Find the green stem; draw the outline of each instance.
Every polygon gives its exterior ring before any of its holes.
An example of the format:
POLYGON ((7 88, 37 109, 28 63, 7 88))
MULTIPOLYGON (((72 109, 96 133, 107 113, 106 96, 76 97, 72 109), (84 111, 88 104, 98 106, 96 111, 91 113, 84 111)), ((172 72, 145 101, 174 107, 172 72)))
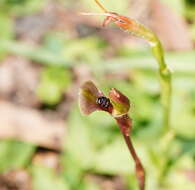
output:
POLYGON ((157 36, 149 29, 147 28, 143 25, 139 23, 135 22, 135 23, 134 27, 130 28, 129 31, 133 34, 138 37, 140 37, 148 41, 151 47, 152 51, 153 54, 158 64, 159 70, 160 81, 161 91, 161 101, 163 108, 163 134, 168 132, 170 129, 170 123, 171 103, 171 97, 172 93, 171 86, 171 72, 168 67, 166 63, 165 64, 164 53, 163 48, 161 43, 157 36))
MULTIPOLYGON (((161 145, 164 141, 165 143, 163 148, 164 150, 162 151, 166 154, 167 154, 172 140, 174 137, 174 132, 171 131, 170 124, 171 104, 172 89, 171 78, 171 72, 168 67, 166 63, 165 64, 164 53, 163 48, 161 43, 157 36, 149 29, 147 28, 143 25, 136 22, 135 21, 135 25, 132 28, 130 27, 131 30, 128 30, 136 36, 140 37, 148 41, 151 47, 153 55, 155 58, 158 64, 160 80, 161 92, 161 101, 163 108, 163 131, 162 138, 160 141, 161 145)), ((164 170, 163 170, 160 175, 160 181, 162 181, 165 176, 166 171, 164 170)), ((164 164, 164 168, 167 168, 168 163, 167 160, 164 164)))
POLYGON ((169 131, 170 129, 170 123, 171 105, 171 97, 172 93, 171 78, 171 72, 165 62, 164 58, 164 54, 163 49, 161 43, 158 39, 157 36, 155 41, 151 46, 153 54, 157 61, 159 65, 159 71, 161 90, 161 100, 163 108, 163 127, 165 133, 169 131))

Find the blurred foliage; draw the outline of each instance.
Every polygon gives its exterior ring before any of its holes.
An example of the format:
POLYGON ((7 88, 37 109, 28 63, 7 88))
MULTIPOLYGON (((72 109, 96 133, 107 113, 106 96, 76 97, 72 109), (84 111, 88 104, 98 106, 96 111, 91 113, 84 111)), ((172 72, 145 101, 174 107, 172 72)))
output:
POLYGON ((68 190, 67 184, 65 182, 62 177, 61 177, 53 170, 52 169, 37 165, 33 165, 30 170, 32 175, 33 181, 33 189, 40 190, 46 189, 49 190, 57 189, 58 190, 68 190))
POLYGON ((69 86, 71 82, 71 74, 69 70, 59 67, 51 67, 51 66, 44 69, 41 74, 41 77, 39 86, 37 90, 37 94, 39 98, 42 102, 46 104, 53 105, 58 104, 61 99, 63 94, 67 89, 69 86))
MULTIPOLYGON (((110 45, 96 33, 89 36, 80 38, 71 36, 68 32, 61 32, 51 29, 44 36, 37 46, 26 44, 17 38, 14 30, 15 18, 19 18, 25 15, 33 15, 39 12, 48 1, 44 0, 0 0, 0 60, 4 60, 7 55, 18 55, 43 65, 39 85, 36 92, 41 102, 53 106, 60 103, 64 95, 73 84, 74 78, 72 67, 79 65, 87 66, 104 92, 108 92, 110 88, 115 87, 128 96, 131 101, 131 108, 130 113, 133 119, 134 128, 132 134, 134 143, 140 157, 146 167, 147 177, 147 190, 195 190, 195 182, 186 177, 185 170, 195 170, 195 132, 194 128, 195 118, 195 57, 194 50, 190 52, 170 52, 166 54, 167 61, 173 71, 173 91, 172 128, 176 133, 176 137, 172 143, 169 150, 165 155, 163 151, 163 145, 158 140, 162 118, 161 113, 162 109, 159 100, 160 95, 155 64, 148 50, 137 46, 133 48, 126 45, 121 45, 112 56, 106 58, 105 54, 110 52, 110 45), (121 77, 120 73, 125 73, 125 79, 121 77), (165 168, 164 163, 168 163, 165 168)), ((121 176, 128 190, 137 190, 137 183, 134 174, 134 165, 117 126, 110 116, 100 112, 94 113, 88 117, 81 116, 78 106, 74 105, 71 109, 68 120, 68 134, 64 148, 61 154, 61 167, 59 172, 41 165, 31 164, 32 157, 36 150, 36 146, 31 144, 12 140, 0 140, 0 173, 19 168, 26 168, 32 176, 34 190, 54 189, 59 190, 102 190, 101 185, 89 179, 87 175, 114 176, 121 176)), ((190 22, 189 26, 193 39, 195 39, 195 0, 161 0, 190 22)), ((74 1, 61 0, 57 2, 67 8, 74 8, 82 5, 82 10, 89 11, 100 11, 91 0, 74 1)), ((128 14, 129 1, 112 0, 103 2, 107 8, 124 14, 128 14)))
POLYGON ((0 0, 0 12, 12 15, 18 15, 16 16, 30 14, 36 11, 41 10, 43 7, 44 3, 48 0, 41 0, 43 1, 35 0, 0 0))
POLYGON ((177 1, 179 0, 174 0, 170 1, 166 0, 162 0, 162 2, 167 4, 168 6, 179 14, 181 15, 184 14, 185 8, 185 1, 181 0, 177 1))
POLYGON ((35 147, 32 145, 27 143, 19 142, 11 140, 8 140, 4 141, 0 141, 0 150, 1 148, 0 155, 0 170, 1 172, 8 171, 8 170, 22 168, 28 166, 28 165, 35 150, 35 147))

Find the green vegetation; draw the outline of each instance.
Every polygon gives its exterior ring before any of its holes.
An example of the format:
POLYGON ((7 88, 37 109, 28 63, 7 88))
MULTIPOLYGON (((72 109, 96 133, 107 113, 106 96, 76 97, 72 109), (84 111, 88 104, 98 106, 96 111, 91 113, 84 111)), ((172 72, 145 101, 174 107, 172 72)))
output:
MULTIPOLYGON (((42 37, 33 44, 25 41, 23 37, 16 33, 16 21, 29 16, 38 15, 47 5, 49 1, 29 0, 0 0, 0 66, 8 56, 18 56, 24 58, 40 68, 39 83, 35 91, 35 95, 41 103, 37 110, 42 111, 42 107, 51 109, 54 113, 65 98, 66 93, 77 92, 78 84, 84 78, 78 78, 76 69, 81 67, 86 68, 88 74, 92 76, 97 85, 105 92, 109 92, 110 88, 117 88, 128 97, 131 102, 130 114, 133 120, 132 138, 138 154, 141 159, 147 174, 146 183, 146 190, 195 190, 195 182, 186 174, 189 170, 195 172, 195 87, 195 56, 194 49, 187 52, 166 52, 166 62, 172 70, 172 105, 170 126, 175 135, 174 141, 168 142, 170 140, 158 141, 162 133, 161 128, 163 124, 162 107, 160 103, 160 89, 157 78, 157 67, 148 47, 138 43, 134 45, 125 43, 119 38, 117 44, 103 35, 97 27, 100 22, 96 20, 88 26, 81 26, 88 31, 87 35, 81 35, 76 28, 77 34, 69 30, 72 26, 64 21, 63 29, 52 27, 46 30, 42 37), (166 149, 168 143, 169 150, 166 149)), ((37 153, 38 145, 12 140, 0 140, 0 174, 19 169, 25 169, 32 177, 33 190, 109 190, 118 190, 115 186, 107 189, 102 185, 104 180, 122 179, 121 189, 130 190, 138 190, 137 182, 134 172, 134 164, 131 158, 116 124, 109 115, 101 112, 96 112, 86 118, 81 115, 78 107, 77 97, 74 93, 74 101, 69 109, 69 113, 64 121, 68 126, 67 134, 64 138, 64 145, 63 150, 59 151, 60 169, 49 168, 42 164, 33 163, 32 158, 37 153)), ((181 16, 188 21, 188 28, 191 33, 191 38, 195 40, 195 22, 194 18, 195 8, 195 2, 191 0, 175 0, 169 5, 181 16)), ((56 2, 65 10, 72 9, 74 13, 86 11, 93 12, 98 10, 92 0, 79 1, 80 8, 76 1, 60 0, 56 2)), ((104 5, 115 12, 128 16, 128 0, 111 0, 105 1, 104 5)), ((104 30, 112 33, 112 26, 104 30)), ((114 42, 118 36, 114 35, 114 42)), ((166 3, 170 1, 162 0, 166 3)))

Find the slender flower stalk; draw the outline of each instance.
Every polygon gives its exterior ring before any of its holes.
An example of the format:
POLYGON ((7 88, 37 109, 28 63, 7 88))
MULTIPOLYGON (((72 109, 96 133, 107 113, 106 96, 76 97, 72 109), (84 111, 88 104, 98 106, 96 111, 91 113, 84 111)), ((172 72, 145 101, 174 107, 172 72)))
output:
POLYGON ((172 90, 172 82, 171 72, 166 63, 164 57, 164 53, 162 45, 160 41, 157 36, 153 33, 154 37, 151 41, 148 40, 152 50, 152 52, 157 61, 157 62, 159 65, 159 71, 161 90, 161 100, 163 108, 163 124, 164 130, 163 130, 165 133, 170 131, 171 104, 172 90))
POLYGON ((136 174, 139 184, 140 190, 144 190, 145 188, 145 172, 141 162, 139 158, 136 153, 136 152, 132 143, 132 141, 129 135, 129 131, 131 130, 132 126, 132 122, 128 115, 124 115, 123 117, 119 118, 115 118, 119 126, 124 138, 129 150, 134 161, 135 162, 136 174))
POLYGON ((83 114, 88 115, 95 111, 104 111, 110 114, 116 121, 118 125, 126 143, 130 153, 135 163, 136 174, 139 184, 140 190, 144 190, 145 188, 145 171, 132 143, 130 135, 131 133, 132 125, 132 121, 128 114, 130 108, 130 104, 129 99, 125 96, 119 91, 115 89, 111 89, 109 93, 109 98, 106 97, 91 81, 87 81, 81 86, 79 94, 79 103, 81 111, 83 114))
MULTIPOLYGON (((126 31, 133 35, 144 39, 150 44, 153 55, 158 63, 160 80, 161 92, 161 101, 163 108, 163 130, 165 133, 170 131, 170 124, 171 102, 172 91, 171 78, 171 72, 166 63, 164 57, 164 53, 161 42, 160 41, 156 35, 149 29, 135 20, 124 16, 119 15, 116 13, 110 12, 104 7, 100 3, 98 0, 95 0, 96 4, 103 10, 102 16, 108 15, 107 16, 103 23, 103 26, 105 26, 111 22, 113 22, 120 28, 124 31, 126 31)), ((95 14, 102 15, 99 13, 87 13, 90 15, 97 15, 95 14)))
POLYGON ((139 183, 140 190, 144 190, 145 188, 145 171, 139 158, 137 155, 135 150, 130 136, 132 128, 132 121, 128 114, 130 108, 130 104, 129 99, 125 96, 119 91, 113 88, 109 93, 109 97, 111 101, 113 108, 112 113, 109 113, 113 116, 117 123, 123 136, 128 148, 131 155, 135 163, 136 173, 137 178, 139 183))

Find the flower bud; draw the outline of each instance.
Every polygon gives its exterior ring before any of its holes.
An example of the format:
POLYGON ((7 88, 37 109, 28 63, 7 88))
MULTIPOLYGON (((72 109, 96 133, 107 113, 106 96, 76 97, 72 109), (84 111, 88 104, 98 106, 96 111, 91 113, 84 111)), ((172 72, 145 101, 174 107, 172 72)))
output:
POLYGON ((115 117, 119 117, 123 115, 127 114, 130 108, 130 102, 128 98, 119 91, 113 88, 109 93, 109 97, 113 106, 112 116, 113 115, 115 117))

